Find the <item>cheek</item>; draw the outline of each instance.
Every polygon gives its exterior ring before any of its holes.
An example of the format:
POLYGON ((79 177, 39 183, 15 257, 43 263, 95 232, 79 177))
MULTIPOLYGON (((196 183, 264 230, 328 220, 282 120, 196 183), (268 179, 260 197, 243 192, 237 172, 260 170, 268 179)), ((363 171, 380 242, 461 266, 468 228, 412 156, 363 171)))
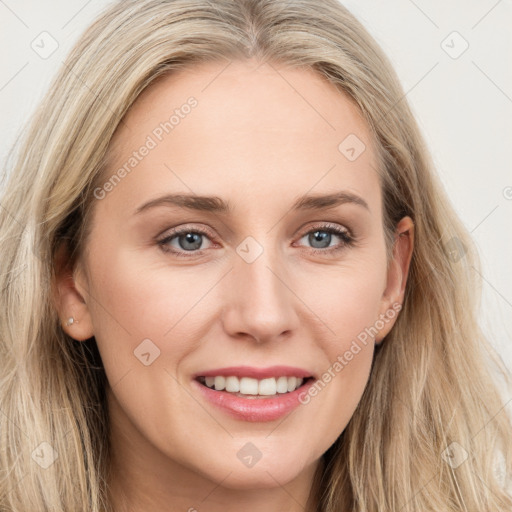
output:
POLYGON ((102 264, 98 265, 93 280, 96 284, 94 293, 98 298, 94 312, 95 324, 101 332, 106 327, 120 332, 120 339, 128 337, 134 341, 146 338, 164 341, 188 314, 195 305, 214 283, 217 276, 207 272, 199 272, 191 266, 171 269, 166 264, 164 259, 153 260, 129 250, 114 250, 107 265, 102 264))
POLYGON ((375 324, 381 307, 381 302, 386 283, 386 264, 384 256, 381 258, 362 255, 342 264, 323 269, 317 269, 314 273, 307 269, 302 269, 295 273, 294 279, 295 291, 324 325, 330 335, 327 353, 334 355, 345 341, 356 337, 361 331, 375 324))
POLYGON ((156 267, 139 256, 136 252, 120 250, 111 245, 108 259, 98 258, 91 268, 91 300, 90 307, 95 337, 110 384, 114 387, 118 382, 136 379, 140 386, 133 391, 137 396, 151 391, 144 388, 153 369, 160 365, 172 369, 178 361, 194 348, 191 344, 191 329, 188 336, 175 336, 176 332, 190 326, 187 314, 207 289, 207 282, 203 285, 188 272, 175 271, 171 274, 168 269, 156 267), (130 378, 123 379, 130 372, 130 378))
POLYGON ((318 383, 303 400, 316 409, 317 424, 328 425, 325 435, 334 443, 332 436, 341 432, 350 419, 361 397, 368 380, 374 351, 374 338, 378 324, 382 296, 386 281, 386 265, 384 256, 380 258, 368 257, 318 275, 315 279, 315 286, 303 287, 303 296, 308 305, 315 313, 326 328, 326 334, 321 339, 321 348, 328 361, 318 383))
MULTIPOLYGON (((190 430, 190 424, 203 425, 205 412, 191 401, 189 396, 175 377, 180 363, 189 353, 194 351, 201 338, 193 326, 200 327, 200 319, 196 313, 202 308, 194 306, 215 282, 215 277, 205 273, 204 280, 190 269, 177 269, 171 273, 168 267, 152 265, 130 251, 112 251, 107 265, 98 263, 92 276, 95 289, 90 292, 95 298, 92 313, 95 336, 112 393, 113 412, 122 428, 130 428, 129 435, 134 442, 139 442, 140 433, 160 449, 178 456, 191 449, 184 440, 200 435, 200 431, 190 430), (169 432, 174 432, 186 448, 182 450, 169 439, 169 432), (126 425, 136 425, 136 432, 126 425), (183 428, 184 422, 189 428, 183 428)), ((220 436, 223 431, 213 422, 210 426, 213 433, 220 436)))

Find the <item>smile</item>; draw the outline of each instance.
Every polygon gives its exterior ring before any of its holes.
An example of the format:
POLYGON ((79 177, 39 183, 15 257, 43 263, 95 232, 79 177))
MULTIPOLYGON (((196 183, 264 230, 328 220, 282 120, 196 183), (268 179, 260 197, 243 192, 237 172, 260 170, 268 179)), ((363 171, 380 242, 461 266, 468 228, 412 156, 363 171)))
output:
POLYGON ((254 422, 260 422, 276 420, 288 414, 301 404, 298 397, 307 391, 316 379, 310 373, 301 369, 282 366, 276 366, 262 369, 248 367, 232 367, 202 372, 194 377, 192 384, 199 392, 205 401, 223 412, 239 420, 254 422))
POLYGON ((301 377, 290 376, 292 377, 283 376, 266 378, 259 380, 251 377, 223 376, 198 377, 198 381, 209 388, 218 391, 224 391, 249 398, 255 398, 259 396, 274 396, 277 394, 285 394, 294 391, 303 385, 304 379, 301 377))

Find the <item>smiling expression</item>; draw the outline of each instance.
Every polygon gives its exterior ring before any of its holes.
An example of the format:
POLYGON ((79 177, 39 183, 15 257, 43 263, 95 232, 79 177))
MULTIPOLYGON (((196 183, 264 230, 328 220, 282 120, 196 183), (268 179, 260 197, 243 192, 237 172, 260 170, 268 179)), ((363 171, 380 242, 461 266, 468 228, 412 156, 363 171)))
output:
MULTIPOLYGON (((268 486, 290 481, 312 466, 343 431, 358 404, 369 378, 375 341, 370 339, 305 406, 297 398, 349 350, 357 336, 402 298, 387 265, 378 166, 370 132, 354 102, 315 72, 247 61, 230 63, 202 63, 156 81, 135 101, 113 138, 106 181, 138 151, 137 163, 96 204, 83 265, 76 274, 76 289, 85 298, 87 310, 71 335, 77 339, 95 336, 110 385, 109 408, 120 454, 124 442, 131 450, 159 461, 160 467, 178 468, 233 488, 268 486), (198 104, 179 111, 179 121, 166 132, 161 125, 192 96, 198 104), (244 450, 253 450, 258 462, 249 468, 244 462, 244 450)), ((376 338, 381 339, 393 324, 389 321, 376 338)))

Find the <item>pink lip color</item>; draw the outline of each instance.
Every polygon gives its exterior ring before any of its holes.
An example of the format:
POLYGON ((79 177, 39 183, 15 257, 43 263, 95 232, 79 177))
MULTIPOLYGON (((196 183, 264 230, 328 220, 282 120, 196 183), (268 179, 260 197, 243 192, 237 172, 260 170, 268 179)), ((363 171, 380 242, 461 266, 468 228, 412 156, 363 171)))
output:
MULTIPOLYGON (((199 391, 207 401, 218 407, 233 417, 240 420, 252 422, 264 422, 276 420, 288 414, 300 405, 299 396, 306 392, 316 380, 312 379, 305 383, 299 388, 292 392, 287 393, 270 397, 254 398, 243 398, 225 391, 216 391, 205 386, 196 380, 192 380, 192 385, 198 388, 199 391)), ((227 376, 235 374, 231 373, 216 373, 206 372, 204 376, 223 375, 227 376)), ((243 376, 250 376, 246 372, 243 376)), ((276 376, 275 372, 270 376, 276 376)), ((285 375, 281 373, 276 375, 285 375)))

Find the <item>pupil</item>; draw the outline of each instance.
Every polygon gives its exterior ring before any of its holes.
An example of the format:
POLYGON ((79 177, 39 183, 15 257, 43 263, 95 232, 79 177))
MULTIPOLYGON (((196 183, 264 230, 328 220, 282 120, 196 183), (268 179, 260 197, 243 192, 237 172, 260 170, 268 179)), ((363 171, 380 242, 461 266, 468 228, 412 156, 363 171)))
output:
POLYGON ((202 242, 201 237, 202 235, 195 233, 188 233, 179 237, 179 244, 182 249, 187 250, 195 250, 200 248, 202 242), (181 243, 183 239, 185 239, 185 243, 181 243), (186 244, 192 244, 191 245, 186 244))
POLYGON ((312 234, 309 235, 309 240, 313 247, 318 248, 324 248, 329 247, 331 239, 331 233, 329 233, 325 231, 317 231, 312 234), (318 246, 314 245, 318 242, 320 242, 320 246, 318 246), (326 242, 328 243, 323 243, 326 242))

